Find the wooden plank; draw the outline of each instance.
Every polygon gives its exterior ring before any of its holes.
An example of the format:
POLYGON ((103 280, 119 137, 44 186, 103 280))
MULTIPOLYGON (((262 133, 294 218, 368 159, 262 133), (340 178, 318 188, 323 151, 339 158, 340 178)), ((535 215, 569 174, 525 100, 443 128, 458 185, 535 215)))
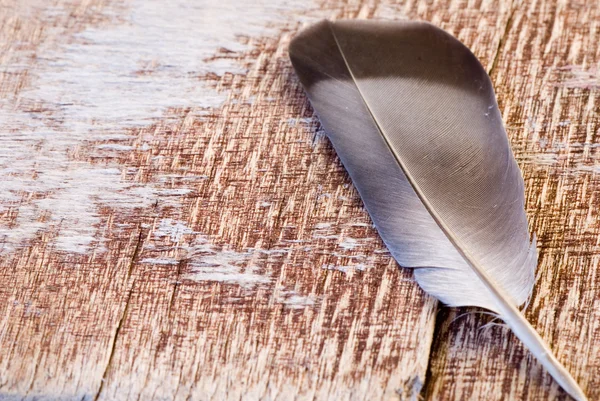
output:
POLYGON ((188 11, 181 1, 166 8, 137 1, 124 10, 107 3, 60 3, 50 10, 37 2, 4 8, 6 73, 3 77, 4 150, 2 164, 6 194, 3 203, 2 315, 0 365, 2 399, 250 399, 273 398, 375 398, 418 395, 425 376, 436 304, 413 285, 410 273, 398 270, 372 228, 356 194, 324 136, 315 134, 316 122, 293 75, 285 51, 291 33, 283 23, 299 18, 298 9, 264 3, 234 31, 227 25, 214 34, 196 26, 205 11, 220 24, 231 24, 231 17, 208 3, 188 11))
MULTIPOLYGON (((516 39, 523 11, 511 2, 408 1, 400 5, 384 2, 327 2, 297 5, 292 2, 262 2, 245 8, 232 1, 190 3, 133 0, 124 4, 106 0, 45 2, 30 0, 23 2, 0 1, 1 52, 0 99, 0 169, 4 181, 0 184, 0 398, 36 400, 289 399, 416 399, 424 383, 437 305, 417 288, 410 272, 397 268, 374 231, 353 187, 319 127, 290 67, 286 51, 290 38, 302 25, 323 18, 407 18, 428 20, 446 29, 465 42, 494 74, 503 108, 516 90, 509 83, 520 84, 533 111, 535 87, 508 74, 522 73, 523 66, 510 68, 509 49, 533 57, 525 39, 516 39)), ((460 399, 466 392, 480 399, 511 375, 523 375, 507 360, 496 365, 493 378, 483 374, 490 348, 471 349, 470 359, 457 352, 462 336, 479 333, 469 317, 463 327, 440 322, 427 394, 429 399, 460 399), (473 373, 482 386, 468 387, 473 373)), ((558 185, 536 185, 562 163, 565 149, 540 170, 539 161, 556 154, 535 144, 565 142, 547 138, 541 125, 521 138, 517 129, 509 130, 526 170, 532 219, 542 210, 536 224, 543 246, 555 253, 543 253, 541 271, 552 275, 552 259, 560 255, 593 275, 593 268, 550 238, 560 223, 581 221, 543 205, 553 201, 558 185)), ((499 332, 492 339, 496 352, 503 347, 524 355, 514 338, 499 332)), ((587 63, 581 71, 556 70, 555 83, 586 77, 587 63)), ((569 192, 594 202, 593 192, 584 182, 569 192)), ((541 391, 557 391, 547 376, 531 376, 541 391)), ((525 121, 517 105, 508 120, 517 127, 525 121)), ((561 103, 579 119, 583 103, 561 103)), ((530 30, 544 30, 547 24, 542 18, 528 25, 530 30)), ((573 224, 570 240, 576 240, 581 227, 573 224)), ((543 308, 537 291, 531 307, 543 308)), ((585 117, 593 122, 593 103, 585 117)), ((563 320, 573 333, 579 326, 563 320)), ((586 166, 589 184, 594 169, 586 166)), ((589 159, 594 148, 582 148, 589 159)), ((587 43, 578 35, 572 43, 587 43)))
MULTIPOLYGON (((598 263, 600 256, 599 230, 597 220, 600 183, 598 156, 599 108, 600 83, 598 74, 600 10, 597 3, 540 1, 516 6, 492 76, 517 159, 524 170, 528 211, 533 231, 537 233, 540 256, 536 286, 526 315, 552 347, 558 357, 578 381, 591 400, 600 398, 600 351, 599 308, 598 263)), ((429 380, 426 391, 427 399, 477 399, 479 395, 486 394, 485 400, 552 400, 569 398, 505 327, 478 328, 492 320, 466 309, 444 313, 437 325, 436 336, 449 339, 449 343, 437 342, 433 349, 429 380)))

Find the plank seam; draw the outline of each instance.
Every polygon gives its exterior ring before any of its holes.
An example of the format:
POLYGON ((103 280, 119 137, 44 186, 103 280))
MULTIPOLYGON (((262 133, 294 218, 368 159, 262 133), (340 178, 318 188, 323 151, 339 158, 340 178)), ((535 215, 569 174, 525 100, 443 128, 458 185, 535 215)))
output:
MULTIPOLYGON (((124 322, 127 316, 131 298, 135 284, 135 279, 131 284, 128 293, 124 309, 120 317, 112 339, 111 348, 107 364, 104 370, 99 388, 92 401, 98 401, 105 387, 105 383, 107 382, 110 369, 116 350, 117 341, 124 322)), ((143 245, 143 231, 141 227, 139 227, 139 233, 132 257, 128 267, 127 280, 128 282, 132 276, 133 268, 143 245)))

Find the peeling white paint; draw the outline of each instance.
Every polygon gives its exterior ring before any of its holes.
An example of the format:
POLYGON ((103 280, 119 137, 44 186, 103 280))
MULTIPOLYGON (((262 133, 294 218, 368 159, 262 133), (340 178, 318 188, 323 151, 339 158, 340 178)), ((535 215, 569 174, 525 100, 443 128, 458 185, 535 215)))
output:
MULTIPOLYGON (((0 66, 0 72, 28 71, 32 83, 15 98, 0 100, 0 135, 3 139, 0 154, 0 212, 17 216, 9 225, 0 225, 0 253, 24 246, 42 232, 52 232, 57 250, 82 254, 95 244, 101 250, 103 240, 100 209, 107 208, 120 216, 158 202, 162 206, 179 206, 179 197, 190 193, 192 189, 162 187, 164 180, 159 176, 151 183, 136 183, 120 165, 102 156, 125 156, 133 150, 149 150, 148 138, 136 149, 128 130, 149 125, 161 118, 168 123, 167 110, 176 107, 189 107, 193 118, 202 118, 206 108, 220 105, 229 96, 204 86, 198 76, 208 73, 243 72, 234 59, 208 60, 222 48, 236 52, 247 50, 237 35, 255 37, 276 33, 287 20, 281 16, 289 12, 291 19, 303 19, 295 11, 307 6, 290 0, 261 0, 242 6, 236 0, 202 0, 191 3, 185 0, 135 0, 129 4, 129 12, 104 12, 113 22, 101 27, 91 27, 73 37, 64 36, 57 47, 41 47, 33 60, 25 54, 20 59, 36 62, 0 66), (21 105, 39 105, 42 111, 24 111, 21 105), (90 161, 97 158, 105 161, 96 165, 90 161)), ((186 177, 190 186, 205 177, 186 177)), ((60 13, 61 8, 52 8, 47 12, 60 13)), ((59 31, 54 37, 62 38, 59 31)))
POLYGON ((227 97, 227 93, 219 93, 204 86, 196 77, 208 73, 222 75, 227 72, 244 73, 240 65, 230 59, 220 58, 207 62, 221 47, 237 53, 249 48, 240 42, 237 36, 241 34, 252 37, 277 33, 277 26, 268 27, 281 19, 281 14, 296 9, 293 1, 258 1, 240 6, 236 0, 203 0, 192 2, 185 0, 135 0, 131 5, 131 13, 122 17, 124 21, 115 20, 112 27, 90 28, 77 35, 76 40, 57 52, 48 54, 48 68, 40 74, 45 83, 36 90, 35 99, 53 103, 60 99, 62 111, 71 124, 76 122, 78 130, 97 130, 96 120, 121 126, 146 125, 163 116, 166 109, 176 107, 218 107, 227 97))
MULTIPOLYGON (((155 195, 153 188, 122 180, 122 175, 119 169, 110 167, 100 168, 89 164, 70 161, 62 149, 56 151, 50 142, 46 147, 41 149, 35 159, 31 158, 25 149, 15 150, 12 157, 0 153, 0 175, 4 178, 0 183, 0 213, 15 208, 18 212, 15 224, 8 227, 0 225, 0 239, 3 251, 10 251, 34 237, 39 230, 56 232, 56 245, 59 250, 70 252, 85 252, 95 240, 101 219, 99 214, 98 205, 109 207, 117 204, 121 211, 150 205, 155 195), (45 194, 44 197, 31 199, 31 194, 45 194)), ((3 139, 3 145, 10 149, 14 143, 17 148, 18 138, 12 137, 3 139)))

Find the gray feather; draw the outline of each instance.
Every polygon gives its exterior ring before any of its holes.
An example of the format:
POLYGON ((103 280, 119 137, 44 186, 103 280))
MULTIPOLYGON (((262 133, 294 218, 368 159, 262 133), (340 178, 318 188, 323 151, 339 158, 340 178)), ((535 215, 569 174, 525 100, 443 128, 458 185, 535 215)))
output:
POLYGON ((524 204, 524 187, 522 177, 511 150, 489 77, 475 56, 455 38, 430 24, 417 22, 324 21, 299 34, 290 45, 290 57, 328 136, 352 179, 379 233, 400 266, 415 268, 415 279, 425 291, 451 306, 479 306, 497 312, 527 345, 540 359, 561 385, 578 399, 586 399, 575 382, 554 357, 544 359, 541 354, 550 351, 516 308, 527 300, 532 291, 537 258, 535 239, 530 244, 524 204))

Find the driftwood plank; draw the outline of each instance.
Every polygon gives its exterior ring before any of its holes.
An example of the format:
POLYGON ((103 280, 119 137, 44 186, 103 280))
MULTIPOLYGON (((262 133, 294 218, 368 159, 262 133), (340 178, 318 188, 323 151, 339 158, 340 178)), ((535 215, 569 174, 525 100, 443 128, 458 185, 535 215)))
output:
POLYGON ((242 6, 234 1, 80 1, 0 1, 0 263, 0 399, 39 400, 416 399, 428 377, 423 395, 430 399, 488 399, 488 390, 499 396, 509 385, 514 400, 561 394, 512 337, 502 330, 478 331, 473 316, 452 323, 446 310, 435 327, 437 303, 417 289, 410 272, 398 268, 375 233, 356 193, 320 128, 291 70, 286 51, 290 38, 304 25, 322 18, 408 18, 432 21, 462 39, 492 72, 516 151, 527 175, 529 208, 543 248, 540 281, 559 284, 553 287, 538 286, 531 307, 533 320, 551 343, 571 353, 562 356, 586 382, 585 367, 599 366, 594 353, 560 340, 557 330, 562 327, 583 343, 592 341, 594 292, 584 286, 595 275, 594 194, 594 89, 596 53, 594 15, 544 3, 526 6, 503 2, 432 1, 382 2, 262 2, 242 6), (570 305, 557 323, 548 318, 558 305, 570 305), (488 333, 490 345, 468 339, 488 333), (435 360, 427 373, 432 338, 435 360), (548 27, 550 14, 557 21, 554 30, 548 27), (579 295, 585 308, 574 310, 579 295), (572 198, 577 207, 559 201, 572 198), (568 22, 572 33, 560 31, 568 22))

